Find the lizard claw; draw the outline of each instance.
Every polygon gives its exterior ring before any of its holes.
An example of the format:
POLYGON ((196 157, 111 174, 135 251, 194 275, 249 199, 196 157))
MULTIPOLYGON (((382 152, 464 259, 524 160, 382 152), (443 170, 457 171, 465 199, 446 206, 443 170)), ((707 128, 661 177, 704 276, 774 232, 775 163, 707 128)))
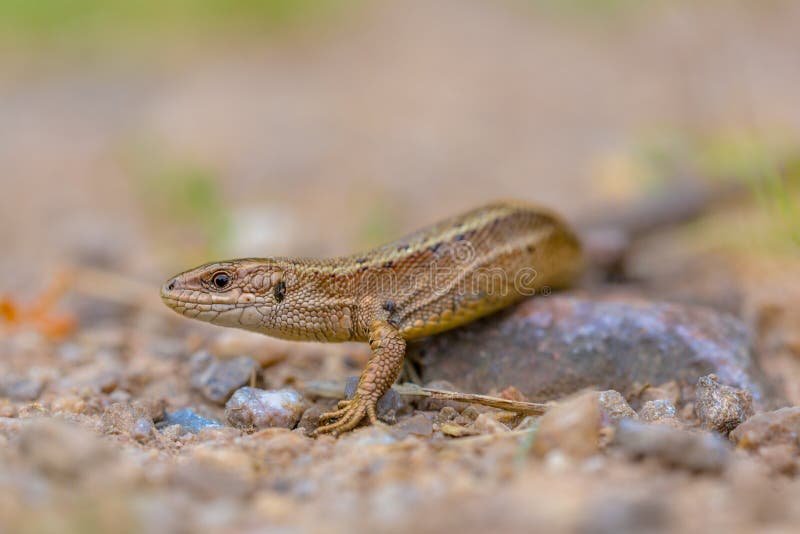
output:
POLYGON ((350 400, 339 401, 338 410, 322 414, 319 419, 320 423, 334 419, 337 421, 318 427, 313 434, 315 436, 326 433, 330 433, 334 435, 351 430, 357 426, 366 416, 372 425, 378 421, 376 413, 376 401, 365 399, 357 396, 350 400))

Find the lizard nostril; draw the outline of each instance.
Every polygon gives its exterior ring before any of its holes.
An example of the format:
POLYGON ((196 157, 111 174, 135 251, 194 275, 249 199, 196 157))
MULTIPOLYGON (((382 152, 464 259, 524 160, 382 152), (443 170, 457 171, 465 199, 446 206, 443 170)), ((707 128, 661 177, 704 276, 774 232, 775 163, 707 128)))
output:
POLYGON ((170 291, 174 289, 175 285, 175 281, 173 280, 171 281, 170 281, 167 287, 168 290, 170 291))

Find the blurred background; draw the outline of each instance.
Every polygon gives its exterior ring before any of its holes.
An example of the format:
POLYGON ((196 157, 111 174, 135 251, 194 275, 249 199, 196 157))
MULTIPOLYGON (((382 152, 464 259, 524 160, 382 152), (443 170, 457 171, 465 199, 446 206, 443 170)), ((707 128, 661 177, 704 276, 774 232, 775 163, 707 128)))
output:
MULTIPOLYGON (((43 277, 60 265, 96 265, 157 282, 197 263, 228 256, 330 255, 376 244, 444 216, 496 198, 514 197, 546 204, 574 218, 607 205, 627 205, 644 196, 660 194, 685 181, 741 179, 765 182, 761 214, 776 218, 761 235, 748 230, 748 247, 778 236, 779 245, 796 252, 797 211, 783 180, 769 184, 772 177, 795 173, 800 114, 796 93, 800 83, 800 4, 788 0, 752 1, 509 0, 493 1, 240 0, 107 2, 99 0, 6 0, 0 4, 0 211, 1 268, 0 291, 21 294, 40 290, 43 277)), ((741 245, 748 219, 734 218, 728 240, 741 245)))

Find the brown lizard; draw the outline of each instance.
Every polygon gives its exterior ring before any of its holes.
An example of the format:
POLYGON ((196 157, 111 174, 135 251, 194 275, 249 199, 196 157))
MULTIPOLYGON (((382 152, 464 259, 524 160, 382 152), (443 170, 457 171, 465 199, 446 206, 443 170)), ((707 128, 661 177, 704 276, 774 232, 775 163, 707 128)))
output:
POLYGON ((510 305, 546 287, 560 287, 571 283, 582 269, 581 247, 574 233, 558 216, 544 209, 516 202, 498 202, 459 215, 367 252, 333 259, 273 258, 240 259, 206 264, 178 275, 166 282, 161 291, 162 300, 181 315, 219 325, 242 328, 285 339, 328 342, 369 341, 373 355, 360 377, 354 398, 341 401, 337 410, 323 415, 319 423, 334 421, 318 428, 316 434, 350 431, 366 417, 376 423, 376 403, 400 375, 407 341, 449 330, 510 305))

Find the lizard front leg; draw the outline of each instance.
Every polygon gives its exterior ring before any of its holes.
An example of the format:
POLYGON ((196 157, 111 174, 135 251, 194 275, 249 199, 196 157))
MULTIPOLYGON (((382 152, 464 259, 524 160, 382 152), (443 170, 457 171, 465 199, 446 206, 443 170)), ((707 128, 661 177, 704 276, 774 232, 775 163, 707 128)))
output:
POLYGON ((373 355, 360 377, 354 397, 350 400, 341 401, 338 410, 324 414, 319 418, 320 422, 336 419, 334 422, 317 428, 314 434, 330 433, 338 434, 355 428, 366 415, 371 423, 377 423, 376 405, 381 396, 390 388, 400 374, 404 358, 406 344, 399 331, 384 319, 372 323, 369 330, 369 340, 373 355))

